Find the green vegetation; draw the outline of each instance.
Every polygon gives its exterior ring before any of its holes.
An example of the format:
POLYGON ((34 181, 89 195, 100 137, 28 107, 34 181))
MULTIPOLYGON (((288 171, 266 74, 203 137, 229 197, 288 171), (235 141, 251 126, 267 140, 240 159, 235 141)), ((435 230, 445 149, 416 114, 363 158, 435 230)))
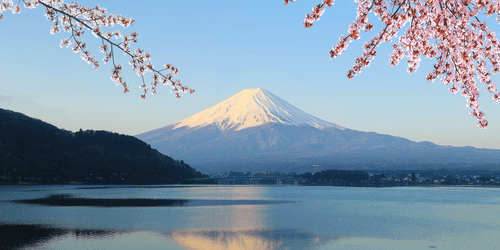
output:
POLYGON ((0 182, 68 183, 66 182, 145 184, 186 182, 185 179, 204 177, 202 174, 181 161, 177 161, 160 153, 144 142, 134 137, 105 131, 81 130, 75 133, 61 129, 39 120, 31 118, 16 112, 0 109, 0 182))
POLYGON ((347 183, 360 182, 368 180, 370 176, 366 172, 362 171, 338 170, 324 170, 324 171, 312 173, 309 172, 298 175, 298 177, 305 179, 311 180, 311 182, 322 184, 339 183, 345 184, 347 183))

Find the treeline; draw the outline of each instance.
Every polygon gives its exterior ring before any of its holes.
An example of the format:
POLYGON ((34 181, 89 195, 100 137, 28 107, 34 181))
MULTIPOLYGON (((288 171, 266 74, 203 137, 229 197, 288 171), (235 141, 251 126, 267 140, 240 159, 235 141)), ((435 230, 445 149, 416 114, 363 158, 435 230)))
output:
POLYGON ((61 129, 39 120, 31 118, 16 112, 0 109, 0 181, 7 182, 29 181, 34 182, 51 182, 56 183, 73 181, 91 183, 133 183, 142 184, 183 182, 187 179, 205 176, 182 161, 178 161, 166 156, 151 148, 150 145, 134 137, 105 131, 81 130, 75 133, 61 129))
POLYGON ((351 182, 361 182, 369 179, 369 175, 363 171, 339 170, 324 170, 324 171, 312 173, 308 172, 300 174, 298 177, 309 180, 314 183, 328 183, 351 182))

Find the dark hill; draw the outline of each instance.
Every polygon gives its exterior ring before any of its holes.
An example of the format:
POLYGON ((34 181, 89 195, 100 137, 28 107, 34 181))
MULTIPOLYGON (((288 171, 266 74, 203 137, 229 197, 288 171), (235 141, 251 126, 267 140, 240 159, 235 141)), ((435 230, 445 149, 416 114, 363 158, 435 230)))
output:
POLYGON ((92 183, 122 183, 141 184, 164 183, 178 183, 190 178, 203 177, 200 173, 182 161, 177 161, 160 153, 148 144, 134 137, 105 131, 81 130, 75 133, 60 129, 52 125, 9 110, 0 109, 0 181, 16 182, 20 181, 29 182, 67 182, 72 181, 92 183))

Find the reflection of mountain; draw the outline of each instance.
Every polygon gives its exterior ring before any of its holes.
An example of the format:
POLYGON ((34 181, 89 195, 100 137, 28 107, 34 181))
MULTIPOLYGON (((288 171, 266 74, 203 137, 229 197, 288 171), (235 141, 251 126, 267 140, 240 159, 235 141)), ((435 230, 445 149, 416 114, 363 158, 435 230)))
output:
POLYGON ((262 229, 258 230, 196 230, 176 231, 172 233, 172 239, 177 243, 186 249, 199 250, 247 250, 261 249, 265 250, 282 249, 313 249, 329 242, 332 239, 323 238, 308 232, 302 232, 298 230, 291 229, 277 230, 271 230, 262 229))
POLYGON ((267 249, 272 250, 282 245, 282 241, 273 239, 268 239, 246 232, 223 232, 219 231, 197 232, 173 232, 172 237, 176 243, 187 249, 200 250, 242 250, 267 249))
MULTIPOLYGON (((50 228, 51 232, 29 230, 25 232, 19 232, 26 240, 16 245, 7 245, 0 241, 0 249, 24 249, 28 250, 51 249, 142 249, 181 249, 177 244, 163 234, 158 232, 150 231, 121 231, 94 229, 72 229, 54 228, 51 226, 45 226, 46 230, 50 228), (46 233, 46 237, 38 237, 35 233, 46 233)), ((34 227, 33 225, 23 226, 25 228, 34 227)))
POLYGON ((64 237, 73 236, 78 239, 84 239, 88 240, 110 238, 119 234, 126 233, 123 231, 114 231, 95 229, 71 229, 57 228, 52 226, 34 225, 15 225, 17 224, 10 225, 0 224, 0 235, 2 235, 2 239, 0 242, 0 249, 25 249, 30 246, 33 246, 37 244, 42 244, 46 242, 52 241, 57 238, 64 237))
POLYGON ((333 242, 331 237, 324 237, 308 232, 292 229, 220 230, 186 230, 170 232, 147 231, 138 231, 91 229, 74 229, 58 228, 53 226, 31 225, 0 225, 0 232, 3 237, 0 243, 0 249, 130 249, 180 249, 205 250, 243 250, 250 249, 269 250, 282 249, 293 250, 314 249, 333 242))
POLYGON ((0 241, 0 249, 22 249, 26 246, 35 243, 48 240, 52 238, 56 237, 65 233, 63 229, 54 228, 45 226, 37 225, 6 225, 0 224, 0 235, 2 235, 2 239, 0 241))
POLYGON ((182 158, 191 165, 202 171, 259 170, 274 170, 286 168, 299 172, 311 171, 310 165, 319 165, 324 168, 341 166, 343 168, 369 168, 376 169, 403 168, 410 169, 436 167, 442 168, 469 167, 474 165, 484 168, 498 167, 500 159, 500 150, 478 149, 471 147, 455 147, 441 146, 428 142, 414 142, 404 138, 368 132, 355 131, 317 118, 304 112, 266 90, 258 88, 243 90, 223 102, 192 116, 167 126, 138 135, 137 137, 147 142, 162 153, 182 158))

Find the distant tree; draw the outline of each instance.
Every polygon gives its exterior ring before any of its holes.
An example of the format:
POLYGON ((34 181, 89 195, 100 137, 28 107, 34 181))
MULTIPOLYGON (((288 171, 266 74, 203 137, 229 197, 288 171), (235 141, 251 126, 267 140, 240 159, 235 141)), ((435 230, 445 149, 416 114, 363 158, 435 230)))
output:
POLYGON ((416 181, 416 177, 415 172, 412 172, 411 178, 412 182, 415 182, 416 181))
POLYGON ((86 43, 82 40, 82 36, 86 30, 90 31, 96 38, 101 40, 102 44, 99 48, 104 55, 103 62, 106 63, 111 60, 113 67, 111 74, 111 78, 116 84, 124 86, 124 93, 130 92, 128 86, 122 76, 122 65, 119 63, 115 63, 115 51, 119 50, 130 57, 129 63, 136 72, 136 74, 142 78, 142 83, 141 87, 144 93, 140 96, 145 99, 147 93, 155 94, 160 83, 164 85, 169 85, 176 98, 180 98, 179 92, 185 93, 188 92, 193 93, 194 89, 186 85, 182 85, 181 81, 172 79, 175 75, 179 73, 178 69, 170 64, 165 64, 162 69, 155 68, 151 62, 151 54, 148 52, 139 48, 132 52, 131 43, 136 43, 139 35, 136 31, 126 34, 121 34, 120 30, 110 31, 104 31, 102 27, 111 27, 118 24, 125 28, 133 25, 136 20, 117 14, 108 14, 106 8, 96 5, 93 7, 84 6, 77 3, 71 3, 65 4, 63 0, 20 0, 15 6, 12 0, 0 0, 0 21, 3 17, 3 12, 11 10, 13 14, 20 13, 22 9, 20 3, 22 2, 25 8, 34 9, 41 4, 44 8, 45 16, 53 24, 50 30, 51 35, 64 31, 70 33, 69 39, 63 38, 60 43, 60 47, 71 47, 72 51, 76 53, 80 53, 81 58, 96 69, 99 67, 99 62, 87 49, 86 43), (153 72, 152 80, 148 85, 143 76, 148 72, 153 72), (111 40, 113 38, 122 40, 119 43, 111 40))
MULTIPOLYGON (((449 0, 445 1, 437 0, 355 0, 358 4, 356 20, 349 26, 347 35, 342 35, 339 42, 330 51, 331 59, 341 55, 347 48, 350 42, 360 39, 362 30, 371 31, 373 26, 368 17, 369 13, 373 13, 383 24, 382 30, 363 46, 364 52, 362 56, 356 58, 353 68, 347 71, 347 77, 352 78, 371 63, 377 54, 377 47, 383 42, 392 42, 392 37, 398 37, 398 32, 407 25, 405 32, 394 45, 389 65, 396 66, 402 58, 408 58, 408 74, 416 72, 422 57, 434 58, 438 61, 434 66, 434 70, 427 75, 427 79, 430 83, 441 76, 441 82, 447 85, 451 84, 449 91, 455 94, 459 92, 467 99, 467 106, 473 109, 470 113, 477 119, 476 124, 481 128, 485 128, 488 124, 478 102, 480 94, 476 82, 476 77, 483 83, 495 102, 500 103, 500 94, 491 79, 491 75, 500 72, 500 43, 496 37, 495 32, 488 28, 486 22, 480 20, 479 14, 483 14, 487 17, 496 15, 496 21, 500 21, 500 4, 495 0, 449 0)), ((312 26, 314 21, 318 21, 325 10, 325 6, 331 7, 335 0, 323 0, 321 4, 314 6, 311 14, 307 14, 303 24, 307 28, 312 26)), ((285 5, 295 0, 285 0, 285 5)))
POLYGON ((37 182, 66 182, 72 180, 94 182, 98 176, 100 181, 107 183, 168 183, 182 175, 182 181, 192 178, 204 177, 203 175, 183 162, 175 160, 158 152, 145 143, 134 137, 105 131, 81 130, 75 133, 66 131, 36 119, 31 118, 16 112, 0 109, 0 180, 14 180, 34 177, 37 182))
POLYGON ((456 184, 458 179, 457 178, 457 177, 452 175, 448 175, 447 177, 446 175, 445 181, 446 179, 445 183, 448 184, 456 184))
POLYGON ((381 175, 375 174, 371 176, 370 179, 371 181, 376 182, 381 182, 381 177, 382 179, 381 175))
POLYGON ((312 174, 311 172, 308 172, 301 174, 297 177, 305 179, 310 179, 308 180, 312 179, 312 174))
POLYGON ((339 170, 323 170, 325 171, 317 172, 313 174, 309 172, 305 173, 299 175, 300 178, 309 179, 318 182, 327 182, 335 179, 344 181, 348 180, 349 181, 360 181, 367 180, 369 177, 367 173, 362 171, 339 170))

